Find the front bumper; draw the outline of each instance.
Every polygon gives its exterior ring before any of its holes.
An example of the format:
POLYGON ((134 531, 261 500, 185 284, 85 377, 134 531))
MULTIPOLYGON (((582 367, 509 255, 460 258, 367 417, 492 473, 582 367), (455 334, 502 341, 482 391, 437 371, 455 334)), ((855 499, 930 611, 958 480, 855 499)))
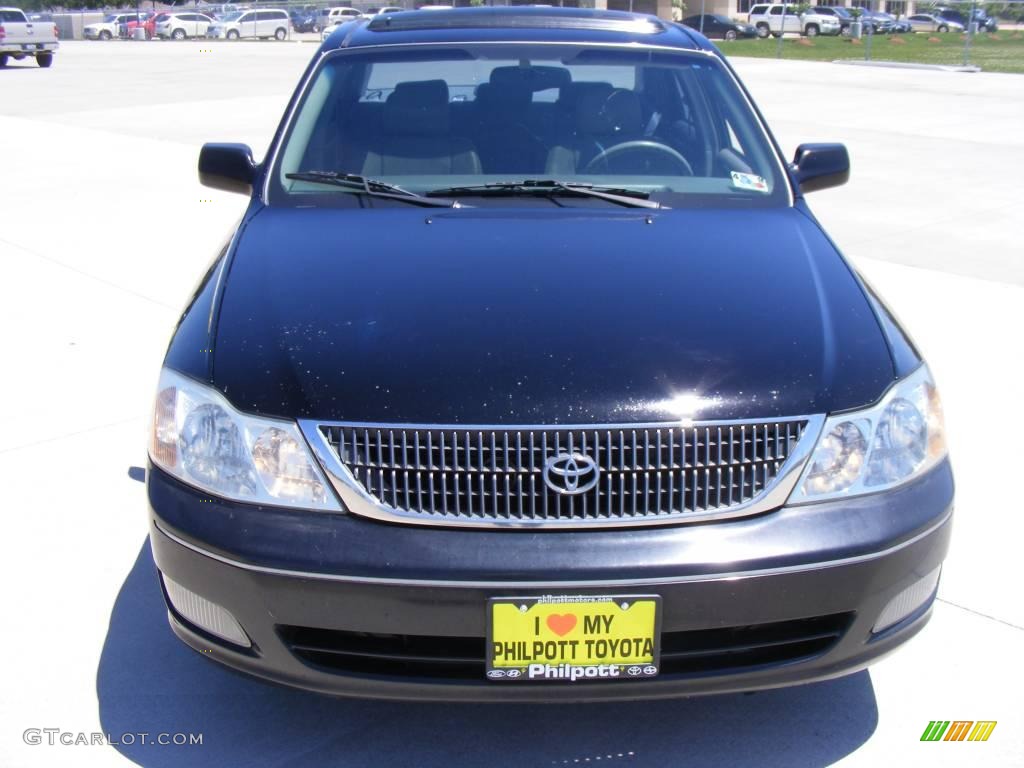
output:
POLYGON ((10 55, 19 58, 40 53, 54 53, 60 45, 56 42, 49 42, 47 43, 0 43, 0 54, 10 55))
POLYGON ((520 532, 414 528, 339 515, 262 509, 212 500, 151 467, 148 479, 153 556, 162 574, 232 613, 253 643, 249 650, 219 641, 168 607, 171 625, 180 638, 206 656, 268 680, 331 694, 402 699, 542 701, 653 698, 776 687, 849 674, 887 653, 916 633, 929 618, 931 599, 904 620, 876 635, 871 628, 891 598, 942 564, 950 537, 953 487, 948 461, 918 480, 896 491, 834 503, 784 508, 765 515, 713 524, 611 531, 520 532), (485 679, 483 656, 487 599, 494 596, 652 594, 662 596, 663 673, 654 680, 568 683, 490 682, 485 679), (673 665, 666 660, 665 648, 722 642, 721 653, 673 665), (755 654, 743 649, 750 638, 761 645, 755 654))

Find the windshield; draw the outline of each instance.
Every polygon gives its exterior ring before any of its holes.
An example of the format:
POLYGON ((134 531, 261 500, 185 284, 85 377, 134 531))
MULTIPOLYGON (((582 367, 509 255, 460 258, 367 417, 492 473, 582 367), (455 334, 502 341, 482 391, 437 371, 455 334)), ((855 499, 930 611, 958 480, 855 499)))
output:
MULTIPOLYGON (((465 205, 486 204, 464 188, 521 180, 553 180, 641 193, 669 207, 716 205, 764 207, 789 204, 789 190, 778 157, 739 88, 718 59, 702 54, 564 46, 475 44, 348 52, 328 56, 311 81, 282 142, 271 177, 269 203, 308 204, 311 197, 353 198, 361 193, 359 185, 325 185, 299 176, 312 172, 360 175, 422 195, 459 187, 458 200, 465 205)), ((524 200, 502 199, 501 204, 530 205, 521 188, 508 188, 505 198, 523 194, 524 200)))
POLYGON ((243 15, 244 11, 234 11, 226 14, 221 17, 221 21, 229 22, 236 21, 243 15))

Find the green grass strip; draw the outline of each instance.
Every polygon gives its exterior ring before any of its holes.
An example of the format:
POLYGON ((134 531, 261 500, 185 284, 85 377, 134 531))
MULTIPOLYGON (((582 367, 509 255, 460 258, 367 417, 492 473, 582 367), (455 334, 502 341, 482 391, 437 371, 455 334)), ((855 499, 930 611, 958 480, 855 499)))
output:
MULTIPOLYGON (((956 33, 911 33, 890 36, 876 35, 870 42, 870 60, 959 66, 963 64, 964 48, 964 36, 956 33)), ((971 41, 969 63, 979 67, 984 71, 1024 74, 1024 31, 1001 31, 993 35, 979 34, 971 41)), ((869 43, 867 36, 857 42, 847 38, 819 36, 815 38, 783 38, 781 47, 783 59, 797 60, 830 61, 845 59, 865 59, 869 43)), ((776 58, 779 54, 779 41, 773 38, 715 42, 726 56, 776 58)))

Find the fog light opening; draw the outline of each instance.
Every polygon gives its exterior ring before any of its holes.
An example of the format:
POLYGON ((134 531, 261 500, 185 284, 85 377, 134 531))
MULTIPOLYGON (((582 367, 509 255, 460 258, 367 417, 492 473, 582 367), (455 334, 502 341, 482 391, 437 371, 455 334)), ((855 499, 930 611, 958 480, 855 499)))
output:
POLYGON ((893 626, 911 615, 927 603, 935 591, 938 583, 941 571, 941 565, 891 599, 879 616, 873 628, 873 633, 878 633, 893 626))
POLYGON ((247 648, 251 647, 251 641, 235 618, 224 608, 187 589, 161 573, 167 595, 173 607, 181 616, 205 631, 236 645, 247 648))

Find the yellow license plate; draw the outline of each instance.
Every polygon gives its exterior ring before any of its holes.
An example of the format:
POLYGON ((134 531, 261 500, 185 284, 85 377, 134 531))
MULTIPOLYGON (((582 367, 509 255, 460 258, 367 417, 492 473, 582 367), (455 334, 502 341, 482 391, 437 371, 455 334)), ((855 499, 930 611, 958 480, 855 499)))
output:
POLYGON ((660 597, 649 595, 614 596, 561 596, 492 598, 488 604, 488 653, 487 678, 498 681, 520 680, 573 682, 589 680, 643 679, 658 675, 660 626, 660 597))

